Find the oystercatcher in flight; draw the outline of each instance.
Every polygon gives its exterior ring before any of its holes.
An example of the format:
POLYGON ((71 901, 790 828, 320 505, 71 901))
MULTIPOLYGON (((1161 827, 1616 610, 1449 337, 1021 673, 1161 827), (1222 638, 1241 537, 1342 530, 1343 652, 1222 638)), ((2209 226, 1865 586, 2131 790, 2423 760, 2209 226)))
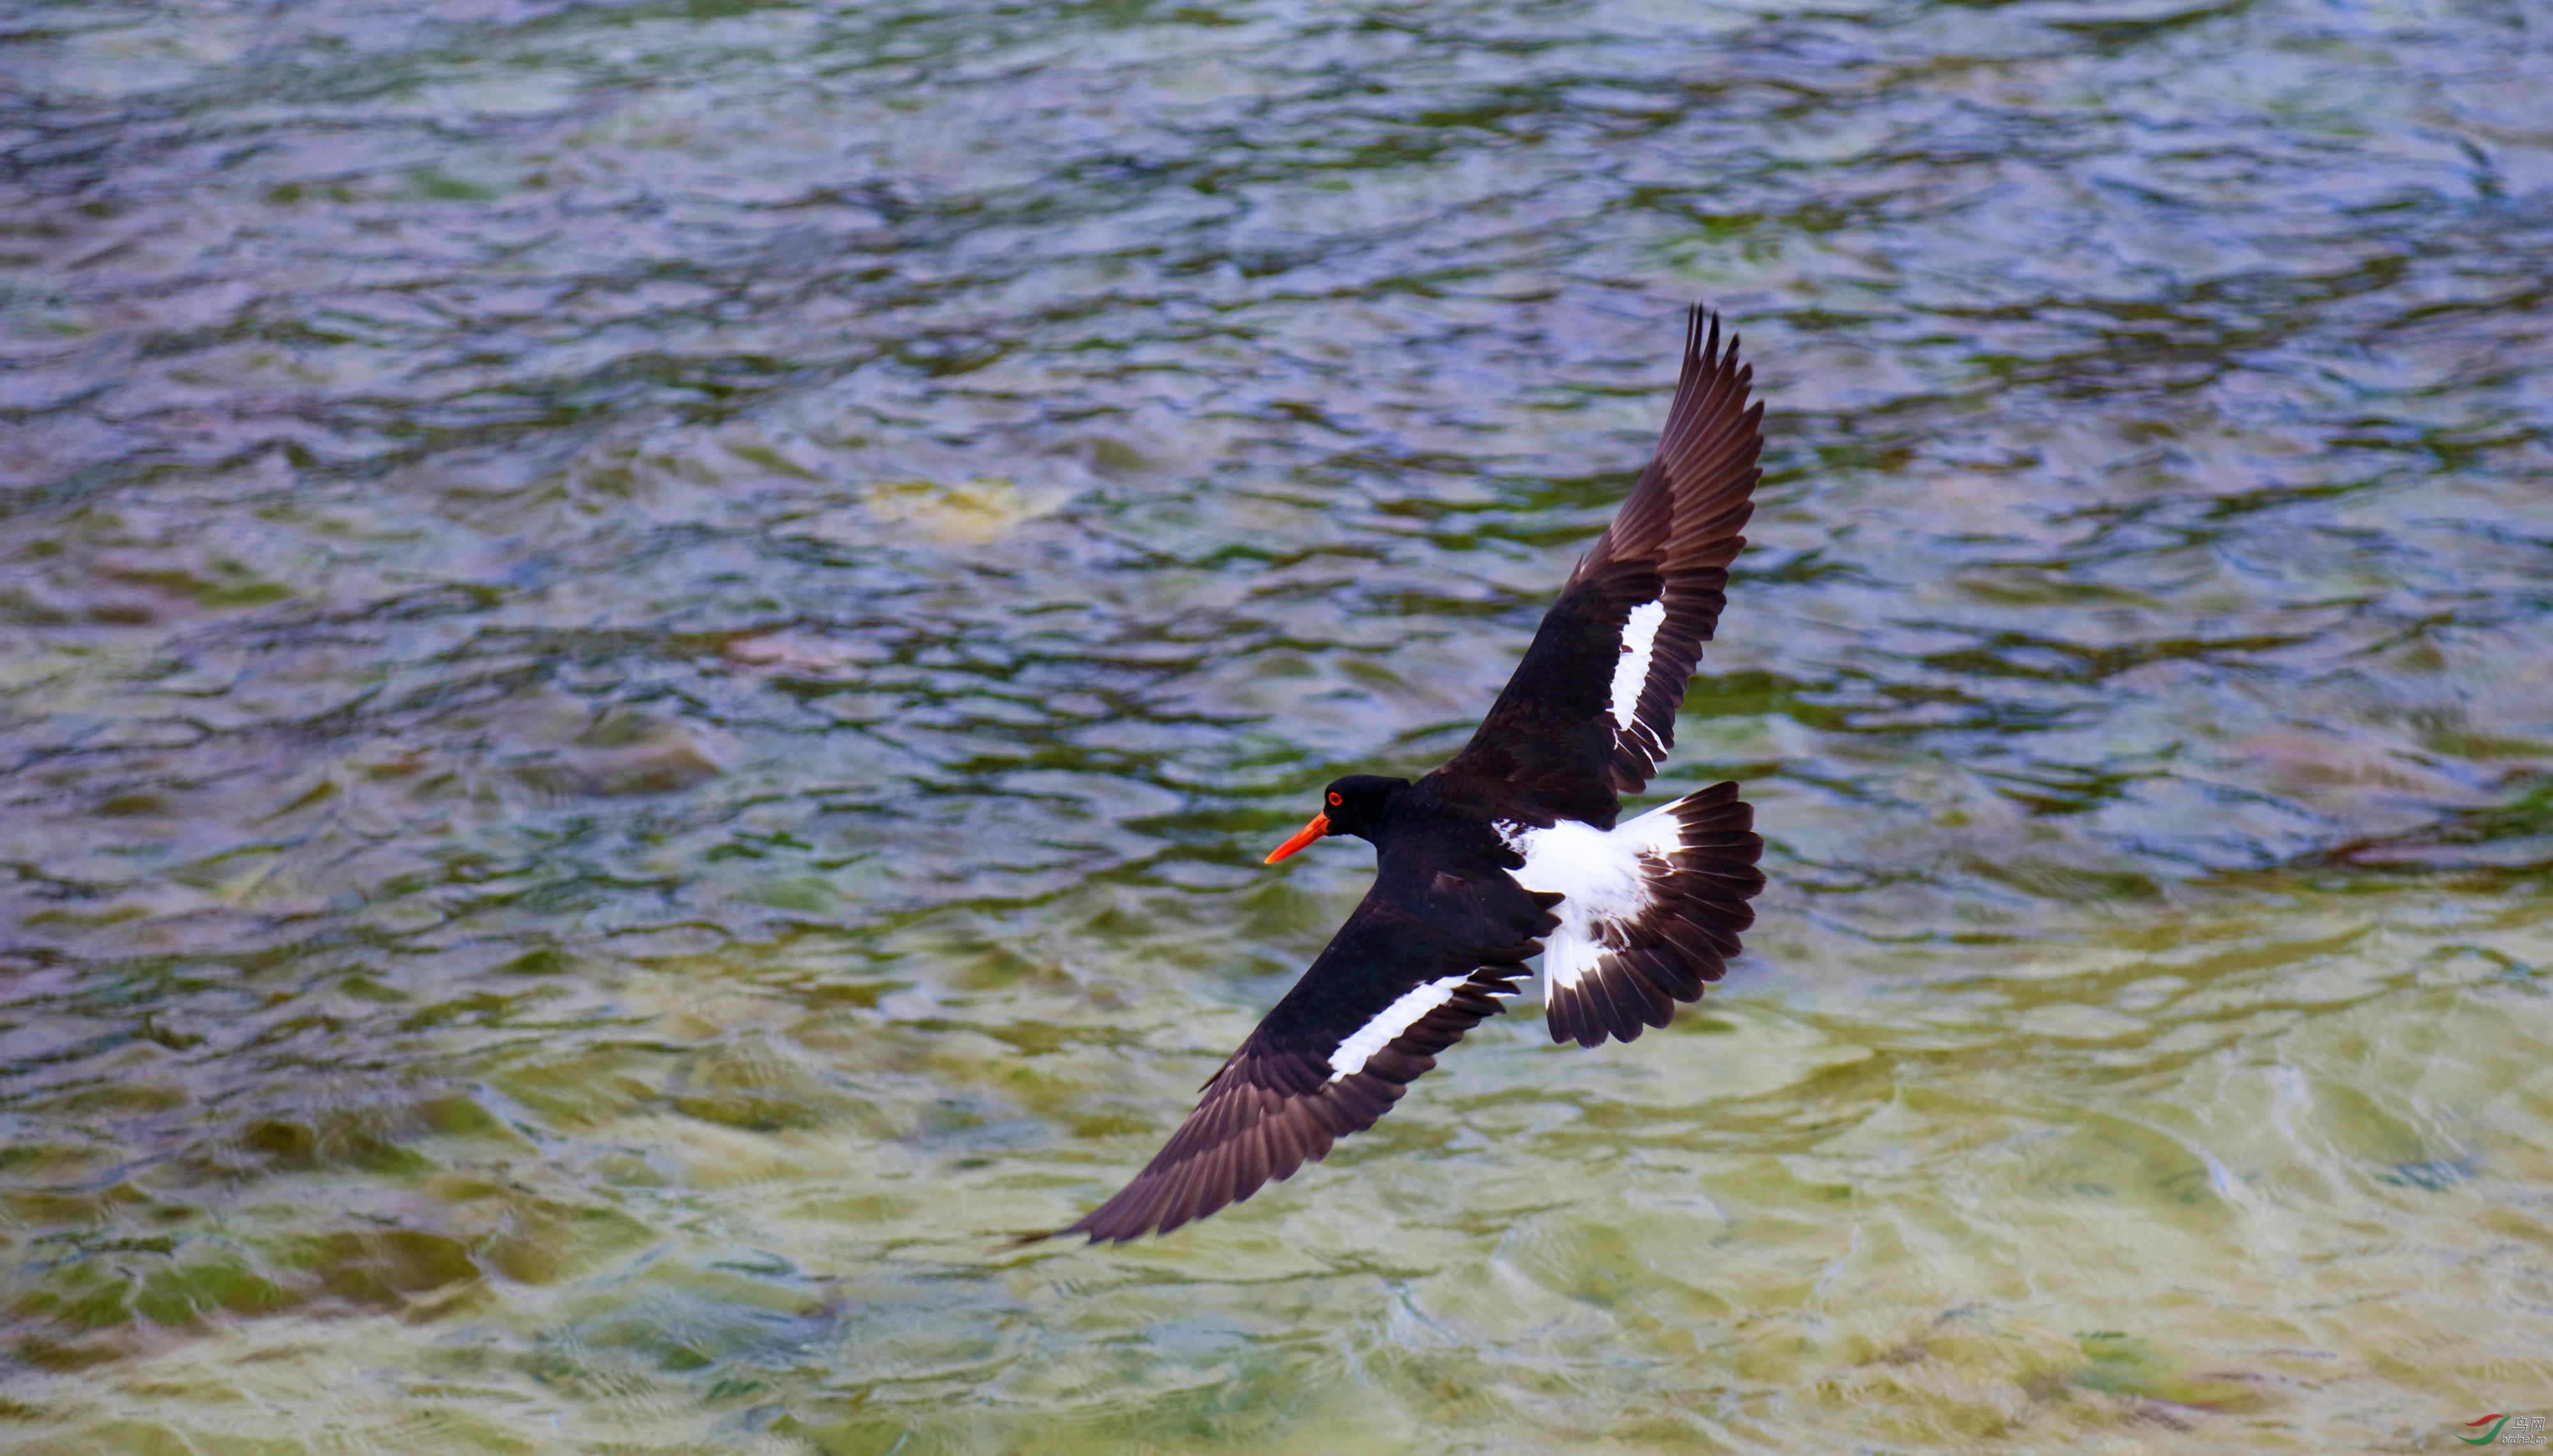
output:
POLYGON ((1763 883, 1751 809, 1725 781, 1617 825, 1618 795, 1642 790, 1668 750, 1687 682, 1716 624, 1758 477, 1759 417, 1733 333, 1722 352, 1717 316, 1690 314, 1681 376, 1658 449, 1611 525, 1576 567, 1513 676, 1467 747, 1417 781, 1357 774, 1328 784, 1320 813, 1267 857, 1272 865, 1327 835, 1352 834, 1377 846, 1375 884, 1303 976, 1203 1088, 1199 1105, 1127 1189, 1063 1231, 1121 1243, 1204 1216, 1324 1156, 1337 1138, 1370 1127, 1446 1049, 1515 992, 1527 958, 1543 955, 1546 1014, 1554 1042, 1632 1041, 1721 977, 1763 883))

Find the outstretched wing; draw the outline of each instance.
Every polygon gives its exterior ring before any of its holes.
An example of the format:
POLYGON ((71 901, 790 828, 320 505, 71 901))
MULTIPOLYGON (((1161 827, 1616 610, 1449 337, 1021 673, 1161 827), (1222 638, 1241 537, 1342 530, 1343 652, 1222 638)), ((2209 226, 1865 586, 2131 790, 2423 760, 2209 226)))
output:
POLYGON ((1673 743, 1673 726, 1688 682, 1723 607, 1728 566, 1745 543, 1740 531, 1751 513, 1762 405, 1747 403, 1752 367, 1738 364, 1736 335, 1720 350, 1719 319, 1696 307, 1690 317, 1681 376, 1660 445, 1612 523, 1574 571, 1512 677, 1469 744, 1442 771, 1511 784, 1535 810, 1610 828, 1618 811, 1617 795, 1642 789, 1673 743))
POLYGON ((1324 1156, 1337 1138, 1371 1127, 1443 1051, 1483 1019, 1498 1012, 1553 920, 1547 907, 1559 897, 1526 891, 1487 856, 1461 873, 1418 863, 1383 863, 1372 890, 1302 977, 1205 1086, 1202 1101, 1128 1188, 1060 1233, 1081 1233, 1096 1241, 1127 1241, 1200 1218, 1324 1156))

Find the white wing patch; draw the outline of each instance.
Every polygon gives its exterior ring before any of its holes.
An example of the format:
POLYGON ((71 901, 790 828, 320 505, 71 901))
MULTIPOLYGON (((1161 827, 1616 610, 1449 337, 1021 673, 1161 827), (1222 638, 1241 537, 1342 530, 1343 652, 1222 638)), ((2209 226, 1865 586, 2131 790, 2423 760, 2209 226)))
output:
POLYGON ((1632 609, 1623 626, 1620 651, 1610 683, 1610 711, 1618 730, 1628 731, 1634 722, 1639 699, 1649 674, 1655 637, 1667 614, 1663 599, 1646 602, 1632 609))
POLYGON ((1362 1070, 1367 1060, 1435 1008, 1447 1002, 1470 979, 1469 973, 1422 984, 1399 996, 1364 1026, 1344 1040, 1327 1058, 1334 1071, 1328 1081, 1335 1083, 1362 1070))

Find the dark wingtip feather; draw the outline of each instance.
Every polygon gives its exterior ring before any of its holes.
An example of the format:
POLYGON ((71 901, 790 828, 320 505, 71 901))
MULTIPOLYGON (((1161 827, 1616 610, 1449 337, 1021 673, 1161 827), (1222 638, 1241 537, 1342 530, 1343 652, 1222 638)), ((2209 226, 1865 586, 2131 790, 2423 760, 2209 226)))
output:
POLYGON ((1305 1070, 1293 1054, 1268 1049, 1256 1034, 1209 1085, 1209 1092, 1151 1163, 1114 1196, 1073 1224, 1056 1231, 1020 1236, 1015 1245, 1077 1232, 1095 1243, 1128 1243, 1150 1234, 1165 1234, 1247 1198, 1326 1156, 1337 1138, 1369 1128, 1395 1104, 1411 1082, 1435 1066, 1435 1058, 1481 1020, 1505 1010, 1498 996, 1513 992, 1520 971, 1507 966, 1482 966, 1454 993, 1367 1057, 1362 1070, 1328 1078, 1326 1059, 1305 1070))

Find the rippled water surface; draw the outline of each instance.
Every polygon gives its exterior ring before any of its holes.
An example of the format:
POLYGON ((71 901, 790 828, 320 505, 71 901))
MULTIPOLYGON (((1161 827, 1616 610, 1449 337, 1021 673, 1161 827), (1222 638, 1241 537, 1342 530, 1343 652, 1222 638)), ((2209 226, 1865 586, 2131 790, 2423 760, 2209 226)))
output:
POLYGON ((24 3, 0 22, 0 1445, 34 1454, 2445 1450, 2471 1417, 2553 1405, 2553 25, 2535 0, 1844 0, 1838 4, 575 4, 24 3), (1258 865, 1334 773, 1423 771, 1458 745, 1655 438, 1687 299, 1736 322, 1770 407, 1763 504, 1660 795, 1742 777, 1769 842, 1760 924, 1728 984, 1667 1031, 1594 1053, 1551 1047, 1531 1011, 1483 1027, 1369 1136, 1208 1223, 1124 1250, 1004 1243, 1084 1212, 1138 1168, 1364 887, 1362 844, 1258 865))

